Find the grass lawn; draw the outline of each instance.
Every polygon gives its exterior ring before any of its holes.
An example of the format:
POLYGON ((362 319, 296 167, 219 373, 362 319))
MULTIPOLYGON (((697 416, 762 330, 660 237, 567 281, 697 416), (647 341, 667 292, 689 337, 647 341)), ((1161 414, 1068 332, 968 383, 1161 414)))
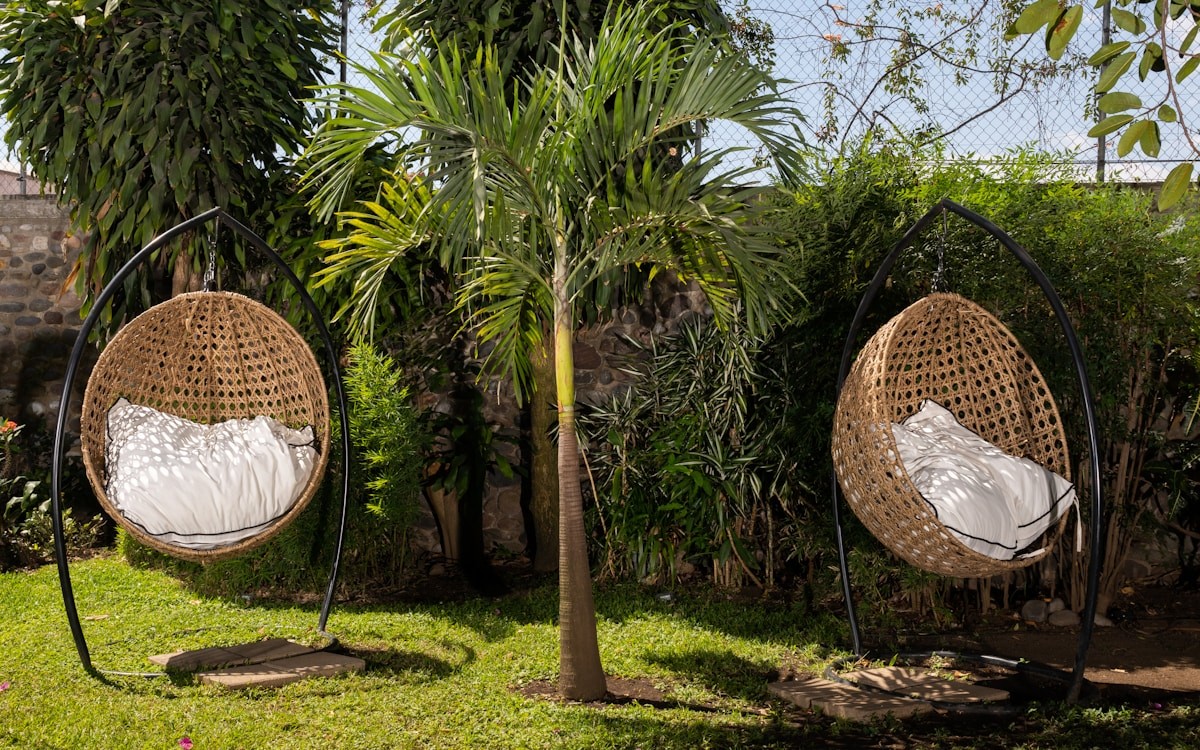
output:
MULTIPOLYGON (((1190 748, 1200 746, 1200 708, 1184 704, 1163 709, 1123 706, 1093 708, 1039 707, 1015 718, 944 717, 854 725, 787 708, 767 696, 766 681, 780 667, 819 672, 843 639, 841 624, 827 613, 808 613, 799 605, 749 605, 712 596, 683 596, 668 603, 635 586, 598 591, 601 649, 609 675, 651 679, 669 699, 662 705, 571 705, 522 695, 514 687, 554 678, 557 667, 556 598, 552 586, 503 598, 431 605, 341 606, 329 621, 344 650, 368 660, 365 674, 295 683, 278 689, 233 693, 186 678, 89 677, 80 667, 66 623, 54 567, 35 571, 0 575, 0 687, 0 748, 177 748, 186 736, 196 750, 224 748, 448 748, 1009 747, 1048 748, 1103 747, 1190 748)), ((104 669, 143 671, 149 654, 278 636, 315 642, 316 606, 199 597, 162 572, 140 571, 111 556, 71 565, 78 601, 95 664, 104 669)))

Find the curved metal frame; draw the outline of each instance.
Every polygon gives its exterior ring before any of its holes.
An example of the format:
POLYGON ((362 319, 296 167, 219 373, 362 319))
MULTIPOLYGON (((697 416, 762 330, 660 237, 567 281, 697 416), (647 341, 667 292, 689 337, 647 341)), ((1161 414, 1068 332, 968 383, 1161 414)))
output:
MULTIPOLYGON (((836 396, 840 397, 850 366, 857 338, 870 307, 882 289, 898 257, 926 227, 938 218, 952 212, 986 231, 1012 253, 1038 284, 1054 312, 1069 346, 1080 388, 1089 441, 1092 494, 1092 523, 1086 600, 1075 660, 1067 696, 1068 703, 1077 702, 1082 687, 1087 653, 1094 628, 1100 573, 1105 545, 1103 495, 1098 458, 1100 454, 1094 403, 1081 346, 1064 306, 1052 284, 1025 249, 990 221, 952 201, 943 199, 913 225, 885 259, 873 278, 861 300, 845 340, 836 386, 836 396)), ((852 645, 856 655, 863 656, 863 649, 850 585, 848 562, 840 501, 845 501, 834 469, 831 473, 832 504, 844 597, 851 630, 852 645)))
POLYGON ((53 530, 59 579, 71 632, 82 664, 89 673, 101 672, 93 666, 76 606, 68 565, 60 492, 66 430, 72 392, 81 360, 90 334, 106 305, 128 276, 160 248, 183 233, 213 221, 227 225, 272 261, 297 291, 306 310, 316 323, 325 349, 336 387, 341 428, 342 472, 342 509, 336 547, 317 631, 332 643, 337 640, 325 630, 331 609, 344 543, 348 511, 350 450, 347 399, 338 363, 338 356, 324 319, 300 280, 277 252, 253 231, 218 207, 211 209, 169 229, 153 239, 120 268, 96 299, 77 336, 66 370, 54 439, 51 492, 53 530))

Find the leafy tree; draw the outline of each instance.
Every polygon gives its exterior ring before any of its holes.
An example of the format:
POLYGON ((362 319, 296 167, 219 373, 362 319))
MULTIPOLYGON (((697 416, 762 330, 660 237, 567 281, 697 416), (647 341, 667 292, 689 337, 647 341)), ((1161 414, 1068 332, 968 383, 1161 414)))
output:
MULTIPOLYGON (((1200 29, 1200 7, 1185 0, 1119 0, 1109 10, 1117 39, 1101 44, 1087 60, 1099 73, 1095 88, 1100 119, 1087 135, 1099 138, 1120 132, 1116 153, 1123 157, 1137 148, 1150 158, 1159 156, 1162 126, 1178 128, 1195 157, 1200 157, 1200 133, 1190 121, 1189 100, 1181 85, 1200 67, 1200 51, 1195 45, 1200 29), (1133 71, 1141 82, 1156 81, 1156 91, 1147 99, 1129 91, 1133 71)), ((1060 4, 1058 0, 1037 0, 1025 6, 1008 31, 1009 37, 1042 33, 1047 54, 1056 61, 1061 58, 1081 24, 1084 12, 1082 4, 1060 4)), ((1163 211, 1175 205, 1188 190, 1195 160, 1178 163, 1167 176, 1157 199, 1163 211)))
MULTIPOLYGON (((470 312, 480 340, 492 347, 489 361, 525 388, 529 384, 530 356, 549 330, 553 343, 559 430, 558 473, 560 492, 560 693, 574 699, 594 699, 607 690, 597 642, 580 484, 572 343, 582 318, 581 300, 592 283, 628 266, 657 267, 700 282, 718 319, 727 322, 740 313, 750 331, 763 331, 780 301, 774 282, 782 268, 759 218, 765 206, 754 188, 738 187, 749 176, 746 169, 721 170, 725 151, 689 161, 677 158, 686 137, 679 125, 702 120, 725 120, 743 127, 779 158, 778 167, 789 175, 800 141, 787 133, 798 113, 779 105, 771 77, 728 54, 706 33, 687 39, 673 26, 649 36, 653 15, 643 6, 615 9, 603 22, 593 43, 561 34, 563 48, 552 66, 536 65, 509 79, 493 47, 466 58, 457 47, 440 47, 434 57, 419 51, 407 59, 376 57, 377 70, 362 69, 373 89, 345 86, 329 98, 328 106, 338 110, 314 137, 308 181, 317 186, 317 205, 326 216, 340 207, 360 157, 375 143, 411 129, 416 138, 398 151, 393 182, 380 200, 344 217, 357 223, 335 257, 330 273, 364 276, 432 241, 443 266, 460 274, 459 305, 470 312), (413 181, 429 186, 432 199, 418 211, 409 209, 413 181)), ((362 327, 374 303, 365 283, 353 303, 362 327)))
MULTIPOLYGON (((32 0, 9 3, 0 14, 0 107, 10 122, 5 141, 71 209, 73 226, 88 238, 80 256, 77 286, 86 308, 112 272, 158 231, 219 205, 255 224, 269 201, 264 198, 287 187, 288 159, 298 151, 312 120, 302 101, 326 71, 321 58, 332 53, 335 29, 326 21, 331 0, 315 0, 300 6, 274 0, 32 0)), ((160 267, 175 268, 175 292, 187 285, 191 262, 206 238, 192 236, 159 260, 160 267)), ((123 304, 137 306, 142 295, 132 281, 123 304)))
MULTIPOLYGON (((553 66, 561 46, 563 29, 570 29, 576 37, 586 41, 593 40, 602 24, 608 5, 588 0, 534 0, 514 3, 509 0, 394 0, 391 8, 380 15, 378 26, 385 30, 384 50, 399 53, 415 44, 434 57, 439 47, 455 46, 469 54, 484 45, 496 49, 498 65, 504 75, 510 75, 532 65, 553 66)), ((655 0, 653 17, 648 21, 649 30, 658 30, 675 22, 682 31, 688 24, 714 31, 726 29, 726 19, 717 0, 655 0)))

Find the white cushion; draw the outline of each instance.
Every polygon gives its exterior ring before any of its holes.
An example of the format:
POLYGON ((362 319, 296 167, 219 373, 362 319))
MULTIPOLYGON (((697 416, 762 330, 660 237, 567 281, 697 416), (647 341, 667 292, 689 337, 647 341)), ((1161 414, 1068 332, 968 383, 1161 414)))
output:
POLYGON ((959 423, 952 413, 937 403, 927 400, 917 412, 892 427, 901 461, 915 487, 935 511, 940 521, 970 548, 997 559, 1011 559, 1034 542, 1076 502, 1074 486, 1062 477, 1028 459, 1009 455, 959 423))
POLYGON ((106 496, 123 516, 151 536, 168 544, 201 550, 238 543, 263 531, 289 511, 299 497, 312 473, 316 452, 312 426, 294 430, 266 416, 231 420, 206 426, 121 399, 107 412, 106 496))

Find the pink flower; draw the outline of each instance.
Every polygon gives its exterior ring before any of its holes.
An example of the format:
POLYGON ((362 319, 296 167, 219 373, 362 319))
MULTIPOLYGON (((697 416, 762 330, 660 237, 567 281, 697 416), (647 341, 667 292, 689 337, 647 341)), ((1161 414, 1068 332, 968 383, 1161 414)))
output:
POLYGON ((7 690, 11 687, 11 683, 9 681, 0 682, 0 692, 3 692, 7 690))
POLYGON ((179 739, 178 744, 182 750, 192 750, 193 746, 193 741, 186 735, 179 739))

